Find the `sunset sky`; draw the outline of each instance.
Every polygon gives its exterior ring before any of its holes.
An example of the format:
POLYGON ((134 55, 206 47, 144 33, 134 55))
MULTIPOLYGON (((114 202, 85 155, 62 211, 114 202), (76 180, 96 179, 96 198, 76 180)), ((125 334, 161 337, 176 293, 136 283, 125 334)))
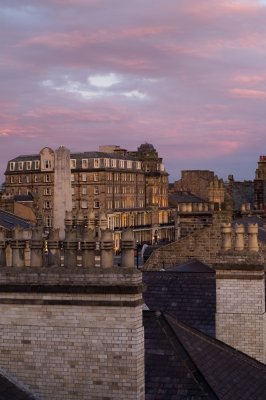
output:
POLYGON ((133 151, 143 142, 153 143, 163 159, 171 181, 179 179, 181 169, 209 169, 224 178, 233 173, 236 179, 253 179, 259 155, 266 154, 266 1, 248 0, 0 0, 0 9, 0 183, 8 160, 20 154, 38 153, 43 146, 55 148, 64 145, 74 151, 92 151, 104 144, 116 144, 133 151))

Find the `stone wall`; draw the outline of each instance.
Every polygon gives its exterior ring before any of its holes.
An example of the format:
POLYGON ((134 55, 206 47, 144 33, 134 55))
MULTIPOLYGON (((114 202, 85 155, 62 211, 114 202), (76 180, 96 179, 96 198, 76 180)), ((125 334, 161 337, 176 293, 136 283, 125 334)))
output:
POLYGON ((230 213, 222 212, 221 213, 213 214, 213 221, 212 225, 170 244, 162 247, 154 251, 144 265, 143 270, 157 270, 170 268, 175 265, 187 261, 192 258, 196 258, 208 264, 212 264, 216 262, 217 255, 220 251, 221 247, 221 224, 226 221, 230 220, 230 213))
POLYGON ((142 280, 139 271, 130 269, 117 273, 117 269, 83 272, 79 270, 68 272, 57 271, 42 273, 32 270, 24 272, 4 268, 0 274, 0 323, 1 329, 0 352, 0 365, 10 374, 22 382, 41 400, 84 399, 144 399, 144 344, 142 318, 142 280))

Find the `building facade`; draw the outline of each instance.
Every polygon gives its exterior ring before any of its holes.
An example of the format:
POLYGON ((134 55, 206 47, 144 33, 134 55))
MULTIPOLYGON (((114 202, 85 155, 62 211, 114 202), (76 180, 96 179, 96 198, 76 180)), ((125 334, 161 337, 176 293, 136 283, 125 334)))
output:
POLYGON ((6 178, 5 185, 6 194, 13 196, 31 193, 37 198, 36 205, 36 212, 42 216, 44 225, 48 228, 57 226, 56 222, 60 210, 72 211, 74 216, 82 215, 87 220, 91 214, 98 221, 106 219, 107 226, 115 231, 115 246, 118 250, 122 228, 131 226, 134 230, 135 240, 141 243, 162 240, 174 240, 175 230, 175 210, 168 207, 168 175, 157 152, 151 144, 145 143, 134 152, 130 152, 117 146, 103 146, 96 152, 70 153, 68 162, 61 157, 69 157, 62 146, 55 151, 47 147, 41 150, 39 154, 20 156, 9 161, 5 174, 6 178), (68 197, 67 203, 63 207, 63 202, 68 197))

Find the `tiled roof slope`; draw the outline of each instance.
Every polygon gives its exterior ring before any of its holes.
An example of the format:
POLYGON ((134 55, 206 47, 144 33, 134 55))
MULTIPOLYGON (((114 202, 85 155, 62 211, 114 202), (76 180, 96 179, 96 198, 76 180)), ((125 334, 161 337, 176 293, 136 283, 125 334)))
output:
POLYGON ((28 221, 13 214, 2 210, 0 210, 0 226, 4 227, 6 229, 10 230, 16 227, 16 226, 20 226, 21 228, 26 229, 30 227, 30 223, 28 221))
POLYGON ((169 325, 163 316, 156 316, 156 312, 144 312, 145 350, 145 400, 195 400, 218 399, 213 393, 211 389, 192 361, 189 357, 169 325))
POLYGON ((179 264, 175 266, 168 269, 166 270, 168 271, 187 272, 193 272, 197 273, 208 272, 213 272, 213 269, 206 264, 196 259, 192 259, 187 262, 182 264, 179 264))
POLYGON ((24 389, 20 388, 14 383, 11 380, 7 379, 0 371, 0 400, 36 400, 36 398, 32 395, 28 393, 24 389))
POLYGON ((219 341, 189 327, 181 323, 171 316, 166 315, 167 320, 173 329, 178 339, 185 349, 196 366, 220 400, 266 400, 266 367, 265 365, 219 341))
POLYGON ((178 319, 212 336, 215 336, 215 318, 216 296, 216 288, 215 275, 214 271, 208 272, 200 272, 196 273, 192 272, 177 272, 167 271, 148 272, 143 272, 143 280, 147 287, 144 293, 144 300, 149 309, 170 312, 178 319))

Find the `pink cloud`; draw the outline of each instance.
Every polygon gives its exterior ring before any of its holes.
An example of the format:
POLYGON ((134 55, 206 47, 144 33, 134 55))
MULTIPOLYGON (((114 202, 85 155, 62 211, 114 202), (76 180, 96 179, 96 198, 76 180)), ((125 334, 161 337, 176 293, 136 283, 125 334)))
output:
POLYGON ((230 89, 229 92, 233 97, 249 99, 253 99, 262 100, 266 99, 266 91, 250 89, 232 88, 234 89, 230 89))

